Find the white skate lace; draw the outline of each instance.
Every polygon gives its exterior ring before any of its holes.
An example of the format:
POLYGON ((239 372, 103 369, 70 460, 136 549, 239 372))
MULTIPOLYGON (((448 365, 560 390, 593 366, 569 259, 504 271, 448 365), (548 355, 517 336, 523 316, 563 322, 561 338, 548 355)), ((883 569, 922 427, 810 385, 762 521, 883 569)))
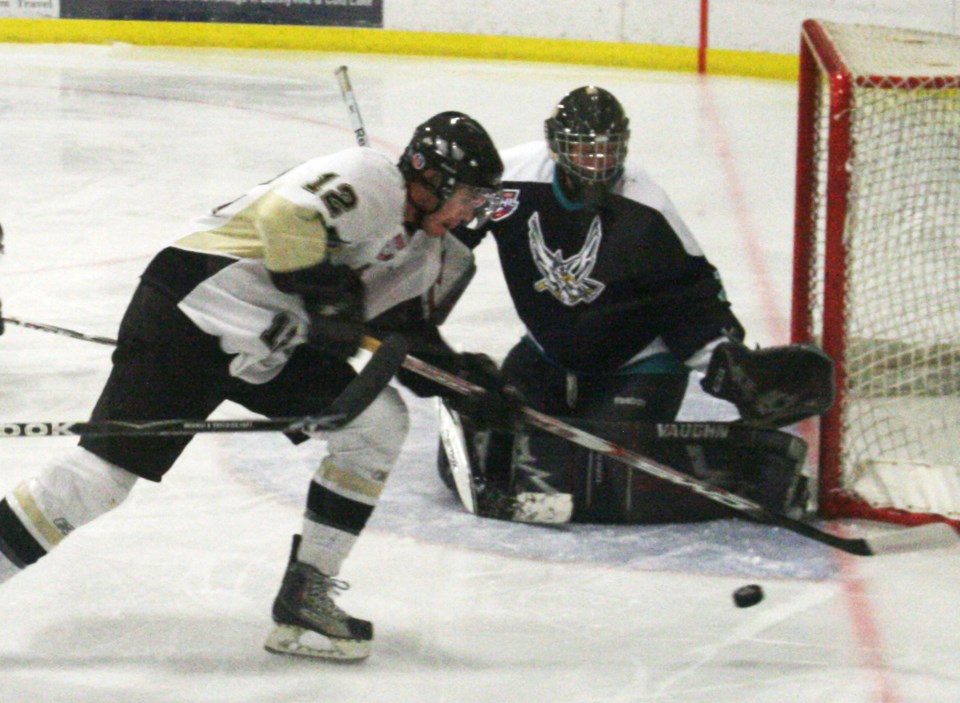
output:
POLYGON ((331 577, 323 576, 319 579, 310 581, 306 586, 305 600, 314 607, 321 608, 336 616, 345 618, 350 617, 331 600, 334 595, 347 591, 350 587, 347 582, 331 577))

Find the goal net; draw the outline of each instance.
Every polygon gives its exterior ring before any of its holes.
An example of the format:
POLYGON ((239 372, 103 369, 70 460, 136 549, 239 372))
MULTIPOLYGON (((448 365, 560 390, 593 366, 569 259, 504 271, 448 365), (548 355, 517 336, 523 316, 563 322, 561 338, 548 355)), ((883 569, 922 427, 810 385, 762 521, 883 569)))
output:
POLYGON ((860 517, 912 524, 944 518, 960 523, 960 37, 900 29, 807 20, 801 32, 792 340, 817 343, 836 361, 837 403, 820 421, 818 509, 827 517, 860 517))

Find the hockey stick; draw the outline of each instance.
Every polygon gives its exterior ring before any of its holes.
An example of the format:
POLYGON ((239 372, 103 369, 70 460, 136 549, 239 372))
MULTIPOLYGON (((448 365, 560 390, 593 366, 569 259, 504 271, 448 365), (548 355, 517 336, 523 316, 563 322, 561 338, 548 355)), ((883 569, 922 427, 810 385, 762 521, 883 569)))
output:
POLYGON ((369 146, 369 143, 357 101, 349 78, 347 66, 343 65, 336 69, 335 75, 339 85, 343 99, 348 109, 357 144, 362 147, 369 146))
POLYGON ((8 323, 30 329, 51 333, 84 341, 88 341, 106 345, 115 346, 117 342, 113 339, 105 337, 85 334, 72 330, 51 325, 27 321, 17 318, 5 316, 1 318, 3 323, 8 323))
MULTIPOLYGON (((530 408, 523 408, 522 415, 530 425, 622 462, 632 468, 683 487, 730 508, 752 520, 777 526, 848 553, 864 556, 951 546, 960 541, 954 529, 943 523, 901 529, 868 538, 844 538, 824 531, 808 523, 775 513, 754 502, 694 478, 651 459, 530 408)), ((332 420, 329 413, 312 418, 279 418, 271 420, 240 420, 218 421, 176 420, 147 423, 113 422, 102 423, 82 422, 22 422, 0 423, 0 437, 68 436, 73 435, 104 436, 133 435, 146 436, 185 435, 213 432, 249 432, 266 431, 295 432, 310 428, 333 429, 330 423, 344 425, 342 411, 337 411, 338 419, 332 420)), ((400 366, 462 394, 482 392, 482 388, 413 357, 401 357, 400 366)), ((49 325, 27 323, 16 318, 2 317, 5 322, 86 341, 115 345, 116 341, 49 325)), ((370 350, 376 349, 377 341, 367 337, 364 347, 370 350)), ((395 367, 384 385, 393 377, 395 367)), ((677 423, 659 423, 669 427, 677 423)))
MULTIPOLYGON (((672 483, 731 509, 750 520, 780 527, 810 539, 854 555, 867 556, 952 546, 960 543, 960 537, 947 523, 935 523, 918 527, 902 528, 874 536, 858 538, 841 537, 822 530, 811 524, 772 511, 757 503, 688 475, 633 451, 596 436, 560 420, 528 407, 522 407, 521 414, 527 424, 619 461, 634 469, 672 483)), ((403 363, 403 367, 458 393, 468 395, 483 392, 483 388, 408 355, 403 363)))
POLYGON ((440 440, 449 465, 450 473, 455 489, 464 508, 471 514, 477 514, 477 506, 473 467, 461 420, 458 413, 447 406, 446 402, 441 399, 438 411, 438 419, 440 440))
POLYGON ((362 369, 340 394, 321 414, 309 416, 265 419, 207 420, 112 421, 62 422, 0 422, 0 438, 23 437, 79 436, 94 437, 136 436, 142 437, 195 435, 205 433, 266 432, 296 433, 339 429, 348 424, 367 408, 393 378, 405 359, 408 349, 406 339, 399 335, 390 335, 382 342, 366 337, 362 346, 373 354, 362 369))

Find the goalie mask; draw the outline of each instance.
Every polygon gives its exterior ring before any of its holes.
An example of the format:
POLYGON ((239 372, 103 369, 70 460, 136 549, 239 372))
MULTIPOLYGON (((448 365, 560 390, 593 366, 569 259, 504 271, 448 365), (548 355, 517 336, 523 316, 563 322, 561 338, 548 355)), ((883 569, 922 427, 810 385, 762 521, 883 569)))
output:
POLYGON ((628 120, 621 104, 610 92, 595 86, 585 86, 569 92, 557 105, 552 115, 545 122, 545 133, 551 155, 558 165, 565 193, 571 200, 599 206, 622 175, 630 133, 628 120))
POLYGON ((460 112, 449 111, 437 114, 418 127, 400 159, 399 168, 407 181, 418 181, 428 189, 439 201, 433 212, 439 209, 451 198, 469 198, 474 204, 474 219, 468 225, 475 228, 487 221, 500 205, 500 188, 503 164, 491 139, 482 126, 472 118, 460 112))

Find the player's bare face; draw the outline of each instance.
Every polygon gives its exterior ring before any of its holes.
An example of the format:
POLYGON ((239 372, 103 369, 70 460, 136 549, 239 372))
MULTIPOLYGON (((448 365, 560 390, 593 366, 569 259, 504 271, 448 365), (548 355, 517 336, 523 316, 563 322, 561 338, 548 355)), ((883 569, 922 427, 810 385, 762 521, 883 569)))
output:
POLYGON ((449 198, 441 204, 436 194, 419 182, 414 181, 408 185, 408 202, 407 221, 417 223, 420 229, 429 236, 440 237, 450 230, 475 221, 485 221, 496 207, 499 202, 499 191, 459 184, 449 198))
POLYGON ((474 188, 462 185, 457 187, 453 194, 445 201, 441 207, 423 218, 422 229, 428 236, 441 236, 448 231, 464 225, 474 219, 477 206, 478 194, 474 188))

